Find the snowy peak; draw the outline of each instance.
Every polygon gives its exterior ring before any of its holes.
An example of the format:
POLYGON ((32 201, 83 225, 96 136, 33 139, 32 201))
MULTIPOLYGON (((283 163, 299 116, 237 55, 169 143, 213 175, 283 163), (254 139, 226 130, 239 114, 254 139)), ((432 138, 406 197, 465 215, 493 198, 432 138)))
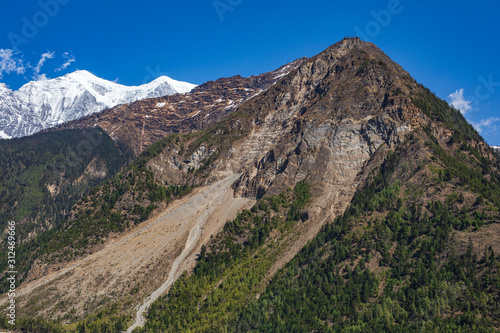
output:
POLYGON ((147 85, 157 85, 167 83, 173 87, 177 88, 180 90, 184 90, 184 92, 188 92, 192 90, 196 85, 195 85, 185 82, 178 81, 166 76, 161 76, 156 79, 147 85))
POLYGON ((54 79, 29 82, 16 91, 9 90, 5 84, 0 83, 0 138, 20 137, 30 135, 42 130, 104 110, 120 104, 124 104, 143 99, 190 92, 196 85, 171 79, 165 76, 160 77, 149 83, 139 86, 126 86, 100 78, 85 70, 79 70, 54 79))
POLYGON ((189 92, 197 86, 186 82, 177 81, 166 76, 162 76, 147 84, 143 85, 137 99, 143 99, 175 94, 176 93, 185 93, 189 92))
POLYGON ((94 80, 101 80, 106 81, 104 80, 99 78, 88 71, 84 70, 78 70, 67 74, 63 77, 70 78, 77 80, 81 79, 94 80))
POLYGON ((113 82, 102 79, 89 72, 85 70, 79 70, 64 76, 70 79, 81 84, 86 85, 90 83, 93 84, 98 83, 103 86, 112 87, 116 89, 122 89, 132 91, 136 91, 140 90, 143 91, 163 85, 168 85, 173 90, 177 93, 186 93, 192 90, 196 85, 189 83, 175 80, 169 77, 165 76, 161 76, 157 78, 149 83, 144 84, 140 86, 127 86, 123 85, 113 82))

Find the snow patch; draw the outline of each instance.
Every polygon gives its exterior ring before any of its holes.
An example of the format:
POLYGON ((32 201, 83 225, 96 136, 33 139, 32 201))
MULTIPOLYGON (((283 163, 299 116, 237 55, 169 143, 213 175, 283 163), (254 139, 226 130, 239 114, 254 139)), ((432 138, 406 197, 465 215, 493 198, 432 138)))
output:
POLYGON ((0 130, 0 138, 3 139, 10 139, 13 137, 8 136, 10 135, 5 134, 5 132, 0 130))

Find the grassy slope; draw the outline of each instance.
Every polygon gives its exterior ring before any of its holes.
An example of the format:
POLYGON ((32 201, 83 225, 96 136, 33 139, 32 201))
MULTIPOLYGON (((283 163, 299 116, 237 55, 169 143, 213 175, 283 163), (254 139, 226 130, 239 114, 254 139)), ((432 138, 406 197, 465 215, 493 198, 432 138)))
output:
MULTIPOLYGON (((0 176, 0 212, 2 216, 0 227, 4 229, 8 221, 15 220, 19 244, 17 250, 19 270, 24 273, 28 267, 24 256, 26 245, 34 241, 27 236, 38 235, 38 239, 45 237, 49 228, 58 228, 67 217, 72 206, 83 196, 106 179, 115 175, 129 158, 125 149, 118 148, 113 140, 100 129, 70 130, 53 133, 45 133, 26 138, 0 142, 0 168, 2 172, 0 176), (106 175, 95 175, 94 171, 105 171, 106 175), (56 190, 53 194, 48 188, 52 184, 56 190), (90 163, 97 170, 87 170, 90 163)), ((0 265, 0 272, 5 269, 6 262, 2 261, 0 265)), ((2 251, 7 250, 2 246, 2 251)))
POLYGON ((120 150, 111 139, 99 128, 89 130, 75 130, 40 134, 30 137, 20 139, 0 141, 0 168, 2 172, 0 176, 0 210, 2 218, 0 227, 4 227, 8 219, 17 221, 22 233, 26 235, 36 229, 36 225, 46 220, 50 220, 49 225, 56 225, 64 219, 64 215, 78 199, 90 189, 101 182, 104 178, 87 176, 85 180, 81 178, 85 170, 92 160, 97 159, 95 165, 107 171, 108 177, 114 175, 122 166, 125 162, 126 156, 121 156, 120 150), (46 187, 55 184, 56 194, 52 195, 46 187))

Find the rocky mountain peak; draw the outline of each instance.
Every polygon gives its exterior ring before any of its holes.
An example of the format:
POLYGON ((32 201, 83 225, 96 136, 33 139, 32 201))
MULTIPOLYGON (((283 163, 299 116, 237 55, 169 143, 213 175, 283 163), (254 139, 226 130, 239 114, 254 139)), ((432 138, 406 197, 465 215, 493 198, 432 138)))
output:
POLYGON ((331 49, 350 49, 356 46, 362 45, 367 42, 363 42, 360 38, 356 36, 357 37, 347 37, 334 44, 327 48, 327 51, 331 49))
POLYGON ((303 63, 298 69, 264 93, 240 107, 239 111, 250 114, 259 120, 254 123, 251 133, 239 149, 249 151, 241 156, 244 175, 236 187, 242 194, 259 197, 264 193, 275 194, 305 178, 312 180, 324 188, 352 181, 382 143, 391 146, 402 141, 405 135, 418 125, 421 115, 411 103, 410 92, 417 87, 413 79, 398 65, 376 47, 357 38, 343 40, 303 63))
POLYGON ((209 183, 239 172, 242 176, 232 185, 238 195, 256 198, 277 194, 303 180, 307 180, 328 205, 321 208, 323 215, 331 217, 343 210, 353 195, 358 176, 381 146, 393 147, 402 142, 408 134, 420 127, 426 116, 412 104, 412 96, 419 88, 411 76, 373 44, 362 41, 358 38, 344 39, 311 59, 304 59, 294 68, 267 89, 238 105, 230 117, 222 118, 218 125, 209 127, 200 134, 205 138, 186 143, 179 157, 180 148, 173 148, 167 151, 158 159, 151 162, 151 167, 163 175, 168 182, 177 182, 185 176, 189 178, 188 170, 203 169, 206 178, 197 178, 209 183), (215 161, 208 168, 206 162, 211 160, 215 161))

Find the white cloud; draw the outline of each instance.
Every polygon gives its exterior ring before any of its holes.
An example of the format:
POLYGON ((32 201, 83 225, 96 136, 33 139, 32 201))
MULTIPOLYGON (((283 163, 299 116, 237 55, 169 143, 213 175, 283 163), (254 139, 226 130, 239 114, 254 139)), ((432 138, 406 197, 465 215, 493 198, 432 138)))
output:
POLYGON ((50 79, 45 75, 47 74, 39 74, 37 77, 37 81, 45 81, 50 79))
POLYGON ((465 100, 464 95, 463 97, 464 89, 459 89, 454 93, 450 94, 449 97, 451 99, 451 103, 450 104, 457 109, 463 114, 465 114, 472 110, 472 102, 470 101, 465 100))
MULTIPOLYGON (((6 74, 15 73, 19 75, 21 74, 25 74, 28 69, 33 71, 32 76, 33 80, 45 80, 49 79, 46 74, 41 73, 42 68, 47 60, 55 57, 55 51, 48 51, 42 54, 36 66, 34 68, 29 62, 25 63, 20 52, 9 49, 0 49, 0 80, 6 74)), ((69 67, 72 63, 76 61, 74 57, 65 51, 62 55, 64 62, 60 67, 55 70, 56 72, 61 71, 69 67)))
POLYGON ((36 80, 46 80, 47 78, 45 74, 40 75, 40 71, 46 60, 54 58, 54 54, 55 52, 51 51, 53 52, 47 52, 41 55, 41 58, 38 63, 36 67, 33 68, 34 73, 33 78, 36 80))
MULTIPOLYGON (((476 111, 479 109, 472 107, 472 101, 464 99, 464 89, 460 89, 449 95, 449 97, 451 100, 450 105, 459 110, 464 115, 472 111, 476 111)), ((481 120, 477 122, 473 121, 468 117, 466 117, 470 124, 472 124, 477 131, 482 134, 485 133, 492 133, 497 131, 497 123, 500 122, 500 117, 491 117, 481 120)))
POLYGON ((60 66, 60 67, 55 70, 55 72, 58 72, 64 70, 68 67, 69 67, 71 63, 76 61, 74 57, 69 55, 69 53, 68 52, 64 52, 62 56, 66 61, 65 63, 60 66))
POLYGON ((18 74, 23 74, 25 71, 25 67, 22 60, 16 58, 16 54, 13 50, 9 49, 0 49, 0 78, 2 78, 3 74, 9 74, 14 72, 18 74))
POLYGON ((479 133, 483 133, 486 129, 486 133, 496 132, 497 131, 497 127, 496 123, 500 121, 500 117, 489 117, 491 118, 484 119, 477 122, 470 121, 471 123, 479 133))

